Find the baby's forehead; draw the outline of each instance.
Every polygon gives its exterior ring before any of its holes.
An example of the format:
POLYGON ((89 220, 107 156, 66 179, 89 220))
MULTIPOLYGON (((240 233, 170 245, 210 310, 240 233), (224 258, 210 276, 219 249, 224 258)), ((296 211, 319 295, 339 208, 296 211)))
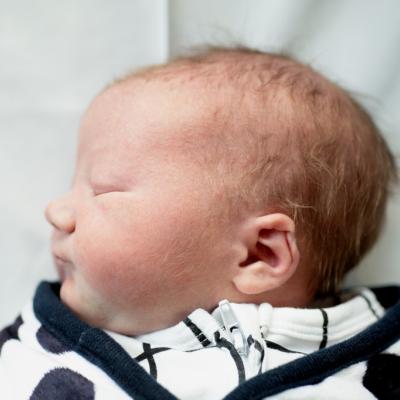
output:
POLYGON ((106 89, 95 98, 82 118, 81 131, 81 139, 86 142, 95 143, 100 135, 114 142, 124 142, 135 143, 139 146, 150 145, 161 147, 179 148, 186 144, 198 144, 200 150, 210 137, 222 130, 222 123, 226 121, 221 118, 222 101, 216 99, 217 91, 202 87, 202 85, 182 82, 146 81, 139 79, 133 79, 130 81, 117 84, 106 89))
MULTIPOLYGON (((201 153, 202 149, 209 151, 211 147, 226 147, 228 150, 217 155, 227 155, 230 149, 252 147, 256 146, 258 140, 268 140, 271 149, 285 138, 285 133, 289 132, 293 137, 299 130, 305 103, 315 101, 313 93, 328 92, 332 90, 328 82, 308 68, 283 58, 269 64, 263 64, 258 61, 253 65, 243 57, 232 60, 223 60, 201 66, 190 64, 169 64, 140 72, 118 81, 106 89, 94 100, 85 117, 89 116, 88 121, 97 125, 93 130, 106 130, 111 133, 117 127, 119 131, 125 131, 125 136, 118 136, 116 140, 147 139, 155 145, 175 148, 181 152, 188 149, 201 153)), ((239 152, 232 151, 233 156, 239 152)), ((281 145, 283 154, 285 148, 281 145)))

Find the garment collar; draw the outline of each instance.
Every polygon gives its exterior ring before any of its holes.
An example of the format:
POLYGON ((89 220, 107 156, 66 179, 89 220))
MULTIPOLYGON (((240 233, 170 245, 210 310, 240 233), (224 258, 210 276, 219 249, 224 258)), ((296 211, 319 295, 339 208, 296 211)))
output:
MULTIPOLYGON (((377 300, 373 292, 366 288, 357 288, 346 292, 343 296, 351 299, 332 307, 311 309, 297 308, 274 307, 266 302, 260 305, 229 303, 231 309, 245 340, 250 337, 256 340, 269 340, 283 342, 290 347, 291 343, 299 351, 308 353, 320 348, 323 337, 323 330, 329 326, 329 345, 345 340, 357 334, 376 321, 384 314, 384 310, 377 300)), ((155 346, 162 346, 184 351, 195 350, 208 345, 215 345, 216 333, 233 343, 233 338, 229 333, 230 327, 226 327, 224 323, 224 308, 220 306, 210 313, 202 309, 194 310, 186 319, 171 327, 135 337, 138 341, 149 343, 155 346)))

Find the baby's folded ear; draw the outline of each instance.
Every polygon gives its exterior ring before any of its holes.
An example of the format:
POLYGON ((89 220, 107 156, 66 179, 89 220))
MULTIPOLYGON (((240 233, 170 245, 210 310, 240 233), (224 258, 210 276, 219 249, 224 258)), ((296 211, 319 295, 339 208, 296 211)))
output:
POLYGON ((246 248, 247 256, 239 265, 233 278, 233 282, 237 290, 244 294, 251 295, 259 294, 276 288, 284 284, 294 273, 299 263, 299 257, 300 257, 295 238, 295 225, 293 220, 285 214, 276 213, 251 218, 244 226, 242 238, 242 245, 246 248))

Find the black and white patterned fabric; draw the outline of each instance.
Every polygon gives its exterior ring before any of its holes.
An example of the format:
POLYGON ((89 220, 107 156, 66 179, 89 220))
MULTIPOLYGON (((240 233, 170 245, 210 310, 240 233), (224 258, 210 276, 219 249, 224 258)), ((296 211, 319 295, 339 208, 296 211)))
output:
POLYGON ((275 308, 268 304, 228 304, 240 328, 240 346, 227 325, 222 306, 210 313, 201 309, 196 310, 180 323, 164 330, 136 337, 130 337, 90 327, 73 315, 59 300, 59 284, 43 282, 39 286, 32 302, 27 305, 13 324, 0 332, 0 399, 14 400, 74 399, 78 400, 175 399, 278 399, 282 400, 321 399, 400 399, 400 382, 397 377, 400 366, 400 288, 390 287, 371 290, 364 288, 354 289, 343 294, 336 305, 311 309, 275 308))

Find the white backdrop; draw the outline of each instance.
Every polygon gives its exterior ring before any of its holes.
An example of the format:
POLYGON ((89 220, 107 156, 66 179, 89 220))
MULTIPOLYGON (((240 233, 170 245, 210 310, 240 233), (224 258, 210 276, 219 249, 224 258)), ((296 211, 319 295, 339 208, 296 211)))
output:
MULTIPOLYGON (((193 45, 207 43, 223 45, 237 43, 273 50, 288 50, 354 92, 359 93, 364 103, 371 110, 395 153, 400 154, 400 2, 396 0, 203 0, 71 0, 67 2, 56 2, 49 0, 0 0, 0 178, 1 186, 0 207, 0 246, 2 278, 0 282, 0 326, 11 320, 32 293, 39 280, 55 278, 49 251, 50 229, 44 219, 43 210, 48 201, 68 188, 71 177, 79 119, 90 99, 107 83, 120 74, 134 67, 161 62, 193 45)), ((390 202, 387 225, 382 239, 360 267, 347 279, 350 284, 400 283, 400 245, 400 199, 396 197, 390 202)))

